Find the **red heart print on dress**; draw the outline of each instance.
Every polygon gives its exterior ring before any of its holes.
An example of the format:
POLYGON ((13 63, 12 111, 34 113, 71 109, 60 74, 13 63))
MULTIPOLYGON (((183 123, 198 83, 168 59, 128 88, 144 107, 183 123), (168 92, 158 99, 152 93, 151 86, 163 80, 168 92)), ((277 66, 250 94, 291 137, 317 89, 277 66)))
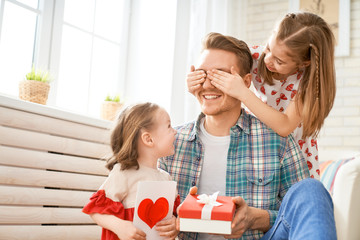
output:
POLYGON ((259 55, 259 53, 256 53, 252 54, 253 59, 258 59, 259 55))
POLYGON ((278 91, 272 90, 271 95, 275 95, 277 92, 278 91))
POLYGON ((302 149, 303 145, 305 142, 304 140, 299 140, 298 143, 299 144, 301 149, 302 149))
POLYGON ((312 168, 312 163, 309 161, 307 161, 307 164, 310 171, 312 168))
POLYGON ((312 147, 315 146, 317 150, 317 141, 313 139, 311 139, 311 145, 312 147))
POLYGON ((144 222, 152 229, 155 224, 164 218, 168 214, 169 206, 167 199, 163 197, 161 197, 155 201, 155 203, 150 199, 147 198, 141 201, 138 207, 138 215, 140 219, 144 222))
POLYGON ((293 89, 294 84, 289 84, 286 88, 287 91, 292 91, 293 89))
POLYGON ((301 77, 303 72, 301 71, 299 71, 297 75, 297 79, 298 81, 301 77))
POLYGON ((256 81, 260 83, 262 82, 261 78, 257 75, 255 78, 256 81))
POLYGON ((280 95, 280 99, 285 100, 287 100, 287 96, 286 98, 285 94, 281 93, 280 95))
POLYGON ((265 96, 266 94, 264 86, 261 86, 260 90, 265 96))

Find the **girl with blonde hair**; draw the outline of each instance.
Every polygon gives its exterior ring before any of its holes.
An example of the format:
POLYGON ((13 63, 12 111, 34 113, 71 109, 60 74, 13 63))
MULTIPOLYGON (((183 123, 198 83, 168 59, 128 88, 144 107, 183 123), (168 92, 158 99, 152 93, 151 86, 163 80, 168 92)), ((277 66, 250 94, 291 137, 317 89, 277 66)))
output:
MULTIPOLYGON (((145 240, 146 236, 144 232, 134 226, 132 222, 133 221, 137 186, 138 181, 172 181, 170 175, 166 172, 157 168, 157 162, 158 158, 168 156, 174 154, 174 143, 176 132, 171 126, 170 118, 168 114, 164 109, 153 103, 143 103, 129 107, 122 111, 113 130, 111 137, 111 146, 113 154, 108 160, 106 166, 110 171, 109 175, 98 191, 91 197, 89 203, 83 208, 83 212, 90 215, 93 220, 103 228, 101 240, 134 239, 145 240)), ((175 226, 176 217, 173 216, 172 219, 162 220, 154 226, 160 235, 168 239, 175 239, 178 233, 175 226)), ((176 209, 180 202, 179 196, 176 196, 176 200, 174 204, 174 214, 176 214, 176 209)))

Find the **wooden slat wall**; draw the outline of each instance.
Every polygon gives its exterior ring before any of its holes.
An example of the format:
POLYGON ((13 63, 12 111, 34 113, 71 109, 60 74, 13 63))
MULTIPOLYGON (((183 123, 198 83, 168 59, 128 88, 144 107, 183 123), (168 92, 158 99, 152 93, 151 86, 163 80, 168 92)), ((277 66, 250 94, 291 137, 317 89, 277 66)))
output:
POLYGON ((89 216, 81 212, 82 207, 87 203, 91 195, 98 189, 105 179, 108 173, 103 158, 110 154, 109 140, 110 136, 110 128, 95 126, 49 116, 36 114, 11 107, 0 106, 0 239, 34 239, 38 240, 47 239, 100 239, 101 228, 95 224, 89 216))

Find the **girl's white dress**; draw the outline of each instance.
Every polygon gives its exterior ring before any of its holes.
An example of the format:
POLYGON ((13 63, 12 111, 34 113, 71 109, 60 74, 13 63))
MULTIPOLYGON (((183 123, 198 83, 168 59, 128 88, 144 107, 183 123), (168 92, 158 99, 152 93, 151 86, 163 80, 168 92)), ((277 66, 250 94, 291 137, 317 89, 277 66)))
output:
MULTIPOLYGON (((274 85, 270 85, 266 84, 262 78, 258 74, 258 61, 265 47, 258 46, 254 46, 250 48, 253 57, 252 80, 255 89, 255 93, 263 102, 281 112, 285 110, 290 103, 290 102, 294 97, 298 90, 299 84, 302 79, 303 75, 303 71, 298 71, 292 75, 285 79, 281 81, 274 79, 274 85)), ((299 145, 302 152, 307 162, 311 177, 316 179, 320 179, 320 175, 318 156, 317 139, 310 137, 303 139, 302 138, 303 127, 301 123, 292 133, 296 141, 299 145)))

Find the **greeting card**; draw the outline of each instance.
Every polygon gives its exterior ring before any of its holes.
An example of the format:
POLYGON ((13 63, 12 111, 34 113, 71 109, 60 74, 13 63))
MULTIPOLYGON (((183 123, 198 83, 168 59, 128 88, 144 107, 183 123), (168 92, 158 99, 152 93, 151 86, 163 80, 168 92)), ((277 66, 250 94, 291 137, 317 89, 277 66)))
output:
POLYGON ((142 181, 138 183, 136 200, 134 217, 133 222, 134 226, 140 229, 146 233, 146 240, 152 240, 165 239, 160 237, 158 233, 155 229, 156 223, 164 219, 170 219, 173 214, 173 210, 176 192, 176 181, 142 181))

